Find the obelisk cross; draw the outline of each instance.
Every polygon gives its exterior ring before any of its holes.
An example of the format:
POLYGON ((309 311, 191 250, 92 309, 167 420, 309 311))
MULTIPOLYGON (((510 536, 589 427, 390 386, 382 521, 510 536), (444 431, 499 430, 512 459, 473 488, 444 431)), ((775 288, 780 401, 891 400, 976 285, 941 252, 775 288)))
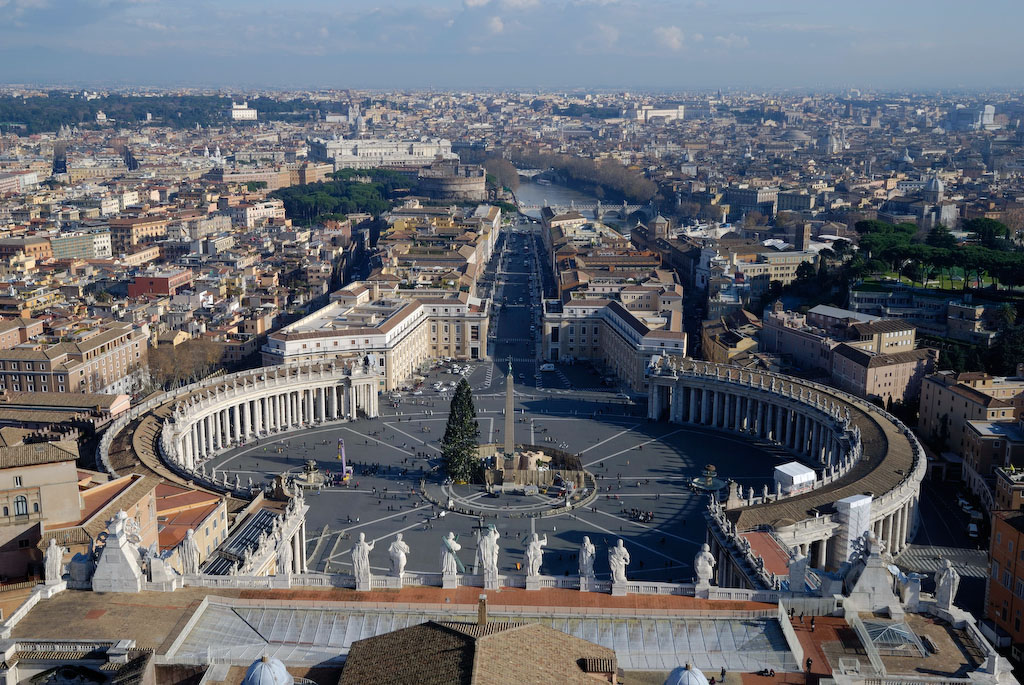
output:
POLYGON ((505 435, 504 453, 506 458, 512 457, 514 453, 514 378, 511 358, 509 358, 506 382, 505 423, 504 429, 505 435))

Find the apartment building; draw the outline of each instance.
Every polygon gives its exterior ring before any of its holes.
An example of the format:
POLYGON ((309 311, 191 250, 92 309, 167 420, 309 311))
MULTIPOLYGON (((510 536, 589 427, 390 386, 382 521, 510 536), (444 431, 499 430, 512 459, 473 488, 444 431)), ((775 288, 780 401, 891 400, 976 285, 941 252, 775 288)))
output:
POLYGON ((832 349, 831 382, 835 387, 865 398, 878 398, 887 404, 891 402, 908 402, 919 395, 923 378, 934 370, 938 359, 938 350, 926 348, 887 353, 876 353, 845 342, 839 344, 832 349))
POLYGON ((285 217, 285 211, 282 200, 268 200, 262 202, 242 203, 232 207, 228 211, 233 225, 250 229, 272 220, 284 221, 285 217))
POLYGON ((77 520, 81 514, 76 463, 78 447, 72 442, 43 443, 0 448, 0 574, 16 577, 25 575, 31 564, 40 562, 42 558, 34 546, 39 539, 41 524, 77 520))
POLYGON ((1012 422, 1020 419, 1024 411, 1024 377, 995 377, 983 372, 969 372, 957 374, 951 371, 941 371, 925 377, 922 384, 918 431, 923 438, 961 455, 965 452, 967 445, 967 421, 982 421, 1012 422))
POLYGON ((189 288, 193 281, 193 272, 189 269, 179 269, 173 270, 148 272, 135 276, 132 282, 127 287, 128 297, 139 297, 147 294, 164 295, 174 295, 180 290, 189 288))
MULTIPOLYGON (((963 478, 972 492, 980 498, 985 509, 990 511, 996 508, 1005 508, 998 501, 998 477, 995 469, 1009 467, 1015 463, 1024 465, 1024 430, 1018 422, 968 421, 965 426, 966 446, 963 455, 963 478)), ((1004 492, 1004 500, 1008 494, 1004 492)))
POLYGON ((985 605, 985 617, 1011 636, 1011 641, 1015 648, 1024 642, 1024 514, 1018 509, 993 512, 989 553, 990 567, 986 582, 985 605))
POLYGON ((109 230, 102 230, 98 231, 76 231, 64 233, 50 238, 50 243, 52 250, 52 256, 56 259, 108 259, 112 257, 112 238, 109 230))
POLYGON ((742 363, 758 350, 758 338, 762 330, 762 322, 751 313, 741 309, 725 316, 703 322, 701 330, 701 356, 706 360, 722 364, 742 363))
POLYGON ((368 361, 378 366, 382 374, 382 391, 403 387, 430 360, 445 357, 467 360, 486 359, 489 302, 463 292, 444 295, 442 291, 427 293, 404 291, 397 288, 382 290, 378 283, 368 285, 360 282, 352 284, 333 294, 329 305, 269 335, 261 350, 264 364, 337 360, 361 363, 368 361))
POLYGON ((177 553, 177 548, 185 538, 188 530, 192 530, 199 553, 200 564, 206 561, 228 536, 229 528, 226 498, 216 494, 185 487, 168 482, 161 482, 155 492, 157 517, 159 524, 158 538, 160 552, 171 552, 169 563, 180 573, 182 569, 177 553))
POLYGON ((133 252, 134 247, 166 237, 170 218, 162 216, 143 216, 141 217, 123 217, 113 218, 109 221, 112 249, 115 254, 133 252))
POLYGON ((149 337, 148 325, 138 326, 128 323, 111 323, 99 327, 71 334, 66 341, 55 343, 27 343, 14 348, 0 351, 0 391, 78 392, 120 394, 131 394, 147 372, 147 341, 149 337))
POLYGON ((601 363, 634 391, 641 392, 646 388, 645 371, 651 356, 656 354, 686 356, 687 338, 682 326, 681 290, 676 294, 676 286, 662 286, 652 307, 644 309, 628 309, 623 302, 594 293, 589 297, 576 297, 564 302, 553 300, 545 301, 542 322, 542 352, 545 359, 552 361, 592 360, 601 363), (664 305, 659 301, 663 293, 665 297, 664 305))
POLYGON ((12 256, 20 253, 39 262, 52 258, 53 254, 50 239, 44 236, 29 236, 31 237, 7 238, 0 239, 0 257, 12 256))

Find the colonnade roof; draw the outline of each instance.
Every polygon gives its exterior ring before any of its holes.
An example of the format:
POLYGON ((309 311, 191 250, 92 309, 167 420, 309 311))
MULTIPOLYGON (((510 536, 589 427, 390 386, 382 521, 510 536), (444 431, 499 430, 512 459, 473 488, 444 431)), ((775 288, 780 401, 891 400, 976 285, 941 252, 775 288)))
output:
MULTIPOLYGON (((729 510, 725 513, 741 532, 764 526, 780 528, 814 517, 816 511, 823 515, 835 513, 835 501, 854 495, 869 494, 877 498, 898 487, 915 469, 913 444, 898 424, 879 411, 870 410, 859 402, 852 402, 844 395, 794 377, 782 377, 781 384, 789 394, 803 392, 827 394, 829 402, 834 402, 842 413, 849 409, 851 425, 860 428, 863 453, 861 459, 841 477, 828 484, 798 495, 729 510)), ((702 376, 682 375, 680 379, 698 379, 724 382, 729 379, 743 383, 735 389, 765 390, 780 382, 779 375, 747 371, 738 367, 717 366, 720 377, 707 372, 702 376)), ((693 371, 716 368, 711 363, 686 361, 682 370, 693 371)))
MULTIPOLYGON (((765 525, 779 528, 813 517, 816 510, 823 515, 835 513, 835 501, 854 495, 870 494, 876 498, 898 487, 914 468, 914 456, 911 442, 898 426, 879 413, 867 411, 857 405, 838 398, 841 409, 850 409, 851 426, 860 428, 863 451, 863 457, 842 477, 826 485, 798 495, 732 510, 726 513, 739 530, 748 530, 765 525)), ((793 379, 794 383, 800 385, 799 379, 793 379)))

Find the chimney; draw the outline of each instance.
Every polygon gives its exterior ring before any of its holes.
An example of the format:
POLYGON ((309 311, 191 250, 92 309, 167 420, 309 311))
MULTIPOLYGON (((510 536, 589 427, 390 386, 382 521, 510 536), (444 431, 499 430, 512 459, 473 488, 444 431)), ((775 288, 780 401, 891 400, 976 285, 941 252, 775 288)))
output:
POLYGON ((487 621, 487 598, 486 594, 479 594, 478 611, 478 615, 477 624, 481 626, 486 625, 487 621))

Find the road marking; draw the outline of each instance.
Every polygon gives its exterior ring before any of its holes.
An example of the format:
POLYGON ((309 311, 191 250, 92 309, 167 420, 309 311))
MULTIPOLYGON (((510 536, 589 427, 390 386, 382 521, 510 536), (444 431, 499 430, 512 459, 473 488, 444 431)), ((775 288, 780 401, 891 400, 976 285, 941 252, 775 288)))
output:
POLYGON ((385 422, 382 424, 389 427, 393 430, 420 443, 425 446, 440 452, 440 449, 415 436, 404 431, 387 422, 385 422))
POLYGON ((640 423, 636 423, 629 427, 613 435, 606 439, 599 442, 592 446, 581 451, 580 454, 585 453, 620 436, 630 432, 642 424, 640 423))
POLYGON ((585 467, 589 467, 597 463, 608 460, 625 453, 630 452, 638 446, 645 445, 665 439, 674 435, 685 431, 687 429, 678 429, 661 436, 651 439, 634 446, 606 456, 582 465, 585 467))

